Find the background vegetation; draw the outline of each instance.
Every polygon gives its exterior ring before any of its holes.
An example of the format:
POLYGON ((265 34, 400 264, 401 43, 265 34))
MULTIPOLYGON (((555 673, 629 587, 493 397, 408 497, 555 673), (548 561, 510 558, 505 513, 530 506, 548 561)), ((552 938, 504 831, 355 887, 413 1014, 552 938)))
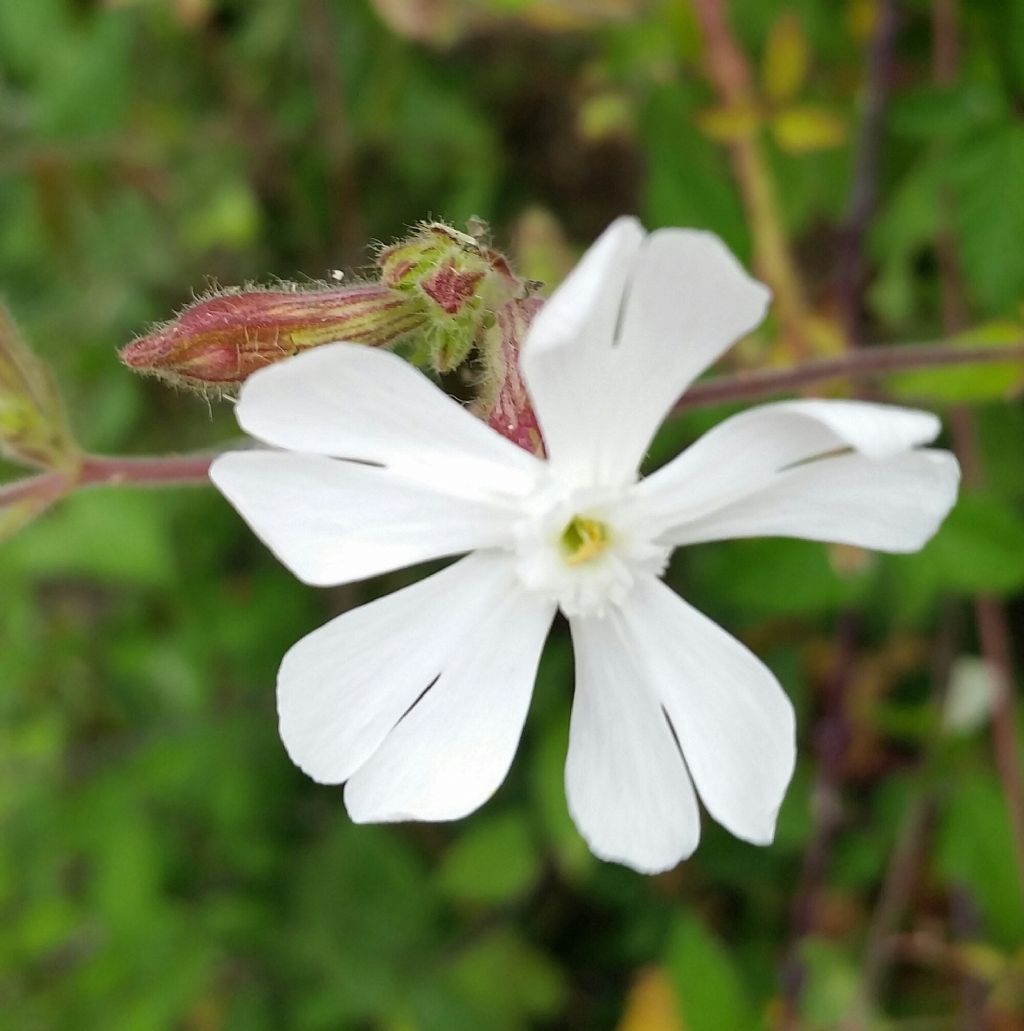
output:
MULTIPOLYGON (((383 585, 317 592, 295 583, 211 489, 88 491, 67 500, 0 549, 0 1025, 19 1031, 82 1029, 501 1031, 530 1027, 667 1031, 769 1027, 1012 1028, 1024 1026, 1024 813, 1012 686, 1024 606, 1024 413, 1020 364, 906 375, 859 389, 942 408, 969 484, 948 525, 921 555, 893 558, 776 539, 697 547, 679 554, 670 575, 683 595, 747 641, 778 673, 799 710, 801 759, 772 848, 748 847, 709 822, 694 859, 653 880, 591 858, 567 818, 561 785, 572 677, 564 627, 550 641, 524 742, 508 782, 484 810, 456 826, 351 827, 337 790, 314 785, 291 766, 277 737, 272 683, 280 656, 295 639, 383 585)), ((236 434, 229 409, 137 379, 117 363, 116 348, 186 303, 208 283, 316 279, 367 265, 371 241, 392 239, 421 218, 483 216, 525 274, 552 283, 615 214, 714 229, 776 289, 772 322, 728 359, 733 368, 779 365, 888 341, 1020 342, 1024 286, 1024 6, 1016 0, 556 0, 0 0, 0 287, 35 347, 54 364, 82 442, 97 452, 170 452, 226 442, 236 434)), ((728 408, 679 417, 659 439, 655 460, 670 454, 728 408)))

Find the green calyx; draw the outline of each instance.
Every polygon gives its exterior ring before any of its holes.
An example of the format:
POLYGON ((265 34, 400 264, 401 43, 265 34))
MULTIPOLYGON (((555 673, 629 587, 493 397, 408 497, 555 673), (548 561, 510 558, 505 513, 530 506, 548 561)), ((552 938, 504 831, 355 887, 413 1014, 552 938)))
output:
POLYGON ((377 259, 383 285, 412 299, 425 319, 411 360, 441 373, 452 371, 468 359, 474 348, 480 348, 498 310, 525 290, 524 284, 513 274, 506 258, 480 241, 484 231, 475 237, 440 223, 424 223, 409 237, 381 251, 377 259))

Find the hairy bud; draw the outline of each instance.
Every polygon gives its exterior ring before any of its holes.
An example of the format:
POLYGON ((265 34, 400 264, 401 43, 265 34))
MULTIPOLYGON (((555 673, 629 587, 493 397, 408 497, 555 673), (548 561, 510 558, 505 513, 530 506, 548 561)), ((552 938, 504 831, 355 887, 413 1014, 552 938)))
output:
POLYGON ((533 292, 538 285, 516 276, 506 258, 486 243, 487 226, 474 219, 467 234, 437 221, 420 224, 407 238, 380 250, 376 257, 379 280, 347 287, 321 287, 314 289, 243 290, 214 294, 185 309, 178 317, 130 343, 120 352, 122 361, 134 370, 209 393, 229 393, 258 369, 325 342, 346 341, 376 346, 399 346, 411 363, 439 374, 451 372, 472 358, 480 391, 472 410, 499 432, 533 453, 543 453, 541 434, 519 371, 519 350, 541 301, 533 292))
POLYGON ((334 341, 346 341, 376 346, 390 346, 421 330, 427 321, 418 304, 401 292, 379 284, 357 284, 349 287, 281 290, 249 290, 214 294, 185 309, 178 317, 127 345, 120 353, 121 361, 136 371, 157 376, 172 383, 208 391, 231 391, 258 369, 315 346, 334 341))
POLYGON ((80 453, 71 433, 61 397, 47 364, 32 352, 21 338, 12 318, 5 308, 0 305, 0 454, 17 463, 58 470, 73 468, 80 460, 80 453))
POLYGON ((440 372, 448 372, 463 363, 494 321, 495 313, 522 290, 522 283, 513 273, 504 256, 481 243, 479 239, 440 223, 425 223, 410 237, 381 251, 377 259, 384 285, 415 299, 426 318, 419 346, 412 360, 440 372))

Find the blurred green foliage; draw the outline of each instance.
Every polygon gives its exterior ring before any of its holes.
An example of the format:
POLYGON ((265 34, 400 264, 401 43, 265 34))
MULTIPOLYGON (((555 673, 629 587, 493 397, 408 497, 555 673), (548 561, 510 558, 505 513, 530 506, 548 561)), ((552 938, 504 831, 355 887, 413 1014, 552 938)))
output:
MULTIPOLYGON (((948 726, 940 713, 952 658, 977 653, 969 594, 1002 598, 1016 629, 1024 612, 1024 411, 1007 397, 1022 384, 1019 367, 908 375, 888 385, 898 399, 972 404, 987 488, 972 492, 919 556, 884 558, 799 542, 748 541, 695 548, 676 557, 671 576, 681 592, 750 643, 776 671, 798 705, 802 757, 772 848, 753 849, 709 822, 696 857, 655 880, 593 860, 571 826, 561 790, 572 673, 564 632, 550 641, 523 746, 508 782, 482 812, 457 826, 351 827, 337 791, 310 783, 291 766, 277 738, 272 686, 279 657, 299 636, 388 583, 317 593, 294 582, 210 490, 92 492, 71 499, 0 552, 0 1025, 14 1029, 383 1029, 387 1031, 616 1027, 651 968, 664 972, 670 1011, 644 1010, 650 1031, 788 1026, 927 1027, 1013 1027, 1024 1020, 1024 900, 982 704, 980 726, 948 726), (872 937, 911 814, 925 810, 924 833, 887 939, 872 937), (841 673, 844 746, 835 757, 827 697, 841 673), (814 868, 825 822, 832 821, 823 868, 814 868), (854 625, 857 651, 844 654, 842 628, 854 625)), ((213 282, 323 279, 333 267, 359 272, 373 240, 389 240, 423 217, 486 217, 529 274, 551 277, 616 214, 635 210, 649 223, 711 227, 749 262, 753 235, 722 139, 755 132, 765 148, 816 318, 834 324, 834 267, 849 190, 874 0, 734 0, 733 28, 766 96, 752 112, 723 112, 703 71, 703 41, 688 3, 352 0, 0 0, 0 290, 63 384, 82 444, 98 451, 183 451, 233 437, 231 412, 135 379, 116 364, 115 349, 213 282)), ((878 211, 868 235, 870 333, 874 340, 940 338, 942 238, 950 234, 976 339, 1019 338, 1024 276, 1024 17, 1016 0, 961 3, 961 73, 941 89, 931 82, 931 4, 901 3, 895 82, 883 138, 878 211)), ((721 412, 678 419, 657 443, 656 456, 671 454, 721 412)), ((770 329, 731 360, 766 364, 780 356, 770 329)))

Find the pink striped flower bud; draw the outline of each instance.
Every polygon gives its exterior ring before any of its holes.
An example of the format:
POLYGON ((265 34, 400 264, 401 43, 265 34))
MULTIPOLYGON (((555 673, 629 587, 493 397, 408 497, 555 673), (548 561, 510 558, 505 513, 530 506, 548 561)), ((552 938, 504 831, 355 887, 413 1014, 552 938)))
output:
POLYGON ((136 371, 157 376, 172 383, 205 390, 230 391, 258 369, 323 343, 344 341, 389 347, 424 328, 427 319, 416 300, 386 286, 371 283, 333 288, 274 290, 249 290, 216 294, 185 309, 179 316, 127 345, 119 354, 125 364, 136 371))

